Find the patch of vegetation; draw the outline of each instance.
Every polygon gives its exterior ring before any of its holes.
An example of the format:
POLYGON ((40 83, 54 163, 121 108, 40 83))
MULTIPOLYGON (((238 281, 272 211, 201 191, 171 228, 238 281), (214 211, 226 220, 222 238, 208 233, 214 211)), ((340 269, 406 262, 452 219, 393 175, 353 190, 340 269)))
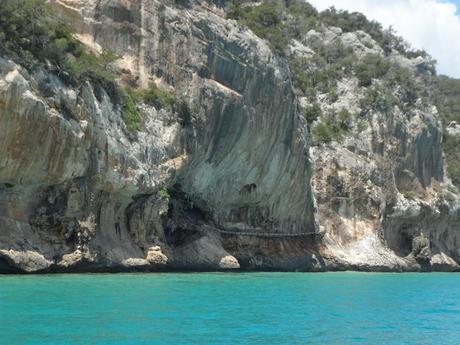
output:
POLYGON ((435 103, 437 107, 444 125, 448 125, 451 121, 456 121, 460 123, 460 79, 456 79, 450 78, 446 76, 440 76, 436 78, 433 86, 438 92, 435 96, 435 103))
POLYGON ((162 199, 166 200, 170 198, 170 194, 167 188, 164 187, 162 188, 158 191, 158 196, 161 200, 162 199))
POLYGON ((157 109, 166 108, 171 109, 174 103, 174 97, 172 93, 165 91, 161 90, 152 82, 147 89, 139 91, 141 97, 144 103, 153 106, 157 109))
POLYGON ((322 25, 339 27, 345 32, 349 32, 361 30, 367 33, 388 53, 393 49, 410 58, 418 56, 427 56, 426 52, 420 50, 414 51, 401 37, 397 36, 393 29, 384 30, 381 24, 375 21, 370 21, 362 13, 338 10, 333 7, 322 12, 318 12, 311 4, 302 0, 263 0, 259 2, 252 0, 230 0, 226 9, 228 18, 237 19, 250 28, 259 36, 268 40, 276 50, 283 51, 291 39, 302 38, 310 29, 316 29, 322 25))
POLYGON ((302 112, 308 124, 310 124, 317 120, 317 119, 321 117, 322 111, 320 106, 317 102, 313 104, 308 106, 301 109, 302 112))
POLYGON ((287 35, 287 30, 282 18, 282 11, 280 11, 280 7, 275 1, 264 1, 258 5, 254 6, 243 6, 241 1, 234 0, 230 2, 228 17, 242 21, 247 26, 257 35, 262 38, 267 39, 275 50, 283 51, 289 41, 287 35))
POLYGON ((428 82, 422 86, 417 83, 412 71, 399 65, 395 64, 391 66, 385 80, 388 88, 393 89, 397 89, 398 96, 401 102, 405 104, 405 111, 411 106, 415 105, 417 99, 423 97, 425 92, 429 87, 428 82))
POLYGON ((53 42, 58 42, 62 39, 70 40, 70 33, 68 29, 62 22, 54 16, 49 6, 45 5, 43 1, 37 0, 3 0, 0 9, 0 53, 5 56, 11 58, 28 67, 32 66, 36 59, 42 60, 52 51, 45 49, 51 47, 53 42))
POLYGON ((351 74, 356 57, 351 48, 345 46, 339 41, 327 45, 322 42, 313 42, 312 47, 317 54, 310 58, 294 58, 289 61, 293 77, 294 85, 313 101, 317 92, 328 94, 328 98, 331 102, 335 102, 338 98, 337 91, 337 81, 351 74))
POLYGON ((56 13, 51 6, 40 0, 3 0, 0 9, 0 53, 26 67, 32 69, 39 65, 46 66, 52 65, 56 73, 65 80, 72 82, 78 82, 89 80, 105 84, 114 82, 115 77, 109 70, 108 65, 119 57, 113 52, 105 49, 101 54, 96 54, 87 50, 72 34, 72 29, 68 24, 68 19, 56 13))
POLYGON ((139 130, 140 126, 143 121, 143 119, 141 115, 137 109, 137 104, 138 96, 135 90, 128 87, 123 90, 123 101, 122 114, 122 118, 128 130, 133 132, 139 130))
POLYGON ((276 0, 264 0, 260 2, 240 0, 230 0, 227 9, 227 17, 238 20, 247 26, 260 37, 268 40, 275 50, 282 53, 292 38, 300 38, 310 30, 318 26, 318 12, 312 5, 302 0, 290 0, 286 1, 276 0))
POLYGON ((314 141, 320 143, 327 143, 332 141, 341 142, 346 134, 347 135, 350 129, 351 114, 347 109, 343 109, 337 113, 330 113, 323 117, 316 125, 313 129, 312 133, 314 141))
POLYGON ((349 125, 352 119, 352 115, 346 108, 342 108, 337 114, 337 117, 340 123, 347 129, 349 129, 349 125))
POLYGON ((351 12, 344 10, 338 10, 334 7, 332 7, 319 14, 319 18, 322 23, 328 26, 340 27, 345 32, 352 32, 360 30, 369 34, 387 53, 394 49, 403 55, 409 58, 420 56, 427 57, 428 55, 424 50, 413 50, 410 46, 404 39, 397 35, 393 29, 384 30, 381 24, 375 21, 367 19, 367 17, 361 13, 357 12, 351 12))
POLYGON ((56 12, 53 7, 40 0, 3 0, 0 9, 0 54, 13 60, 31 70, 40 66, 59 76, 62 80, 73 85, 78 85, 88 80, 96 84, 96 95, 100 95, 100 90, 103 89, 112 97, 112 101, 122 105, 122 117, 129 131, 138 131, 143 120, 141 115, 137 109, 137 103, 141 100, 145 103, 158 109, 163 108, 172 109, 174 102, 174 97, 170 93, 160 90, 153 84, 146 90, 135 90, 130 87, 122 88, 117 84, 115 74, 110 70, 110 65, 120 57, 113 51, 104 49, 100 54, 89 51, 83 44, 73 37, 73 32, 66 18, 56 12))
MULTIPOLYGON (((76 49, 71 51, 72 57, 70 58, 63 58, 60 66, 66 67, 66 70, 71 72, 74 77, 79 81, 90 80, 101 83, 114 82, 115 80, 115 76, 108 68, 109 63, 113 62, 118 58, 114 52, 105 50, 100 55, 96 55, 95 53, 84 50, 81 46, 76 49)), ((65 54, 70 53, 68 50, 65 54)))
POLYGON ((402 193, 404 197, 409 200, 413 200, 417 197, 417 193, 415 191, 409 190, 407 191, 401 191, 401 195, 402 193))
POLYGON ((359 101, 360 107, 362 111, 362 115, 368 114, 370 111, 375 110, 385 113, 392 110, 395 105, 401 105, 399 101, 388 88, 379 86, 375 86, 367 89, 366 90, 363 97, 359 101))
POLYGON ((363 59, 363 61, 355 67, 356 76, 359 80, 359 85, 363 87, 367 87, 371 85, 373 79, 377 79, 382 77, 386 75, 390 68, 390 63, 379 55, 375 54, 367 54, 363 59))
POLYGON ((364 131, 368 127, 368 123, 367 122, 363 120, 359 120, 357 124, 357 132, 360 133, 364 131))
POLYGON ((183 111, 183 105, 179 104, 176 105, 174 95, 170 92, 161 90, 152 82, 147 89, 135 89, 131 87, 124 87, 122 94, 122 102, 123 106, 122 111, 122 117, 129 131, 138 131, 143 121, 143 119, 137 108, 137 103, 141 102, 154 107, 157 109, 164 109, 173 110, 177 105, 178 112, 183 111))

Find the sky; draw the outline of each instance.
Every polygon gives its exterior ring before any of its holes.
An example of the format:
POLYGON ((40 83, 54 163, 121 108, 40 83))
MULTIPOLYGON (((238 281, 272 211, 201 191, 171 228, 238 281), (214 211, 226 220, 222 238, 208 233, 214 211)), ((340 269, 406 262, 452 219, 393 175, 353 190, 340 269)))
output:
POLYGON ((460 0, 307 0, 321 11, 333 5, 338 9, 363 12, 368 18, 379 21, 385 27, 392 26, 400 36, 404 37, 414 48, 426 50, 438 62, 437 69, 439 74, 443 74, 460 79, 460 0))

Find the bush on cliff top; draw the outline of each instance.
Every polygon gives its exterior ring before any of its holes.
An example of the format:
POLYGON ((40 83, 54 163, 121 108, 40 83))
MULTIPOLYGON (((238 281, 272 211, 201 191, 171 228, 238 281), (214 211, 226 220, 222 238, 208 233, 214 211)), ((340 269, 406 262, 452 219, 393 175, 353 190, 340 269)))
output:
MULTIPOLYGON (((387 52, 395 49, 405 56, 410 58, 418 56, 427 56, 426 52, 419 50, 412 50, 408 43, 398 36, 392 29, 384 30, 381 24, 368 18, 361 13, 338 10, 333 7, 319 13, 311 4, 303 0, 264 0, 259 2, 252 0, 229 0, 227 7, 227 16, 240 21, 251 29, 260 37, 268 40, 275 49, 281 52, 286 48, 292 38, 298 39, 304 36, 309 30, 317 28, 322 25, 338 27, 345 32, 349 32, 361 30, 367 33, 387 52)), ((217 1, 219 6, 221 1, 217 1)))

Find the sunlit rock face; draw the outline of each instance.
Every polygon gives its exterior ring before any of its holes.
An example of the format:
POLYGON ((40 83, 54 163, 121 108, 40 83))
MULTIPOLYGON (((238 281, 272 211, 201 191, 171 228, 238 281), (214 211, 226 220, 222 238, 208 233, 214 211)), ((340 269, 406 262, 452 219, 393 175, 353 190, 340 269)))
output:
MULTIPOLYGON (((121 57, 113 64, 119 83, 141 89, 153 84, 175 95, 178 106, 160 109, 138 102, 137 107, 144 120, 138 131, 129 131, 123 120, 120 102, 110 89, 88 82, 75 88, 43 69, 32 73, 13 62, 0 58, 0 271, 12 272, 154 270, 234 270, 243 269, 314 270, 337 269, 392 270, 450 270, 458 268, 460 239, 457 235, 458 192, 449 192, 449 181, 444 172, 440 128, 435 107, 420 106, 410 115, 397 109, 374 113, 366 120, 370 125, 356 136, 347 136, 343 143, 319 144, 313 142, 306 122, 298 107, 306 100, 296 98, 287 61, 271 49, 268 43, 234 20, 226 20, 224 10, 200 1, 178 4, 174 1, 136 0, 99 1, 55 0, 52 5, 72 18, 77 37, 92 51, 113 50, 121 57), (416 191, 408 199, 406 191, 416 191)), ((383 52, 365 33, 345 33, 333 28, 328 31, 309 34, 325 41, 338 38, 362 55, 367 48, 378 55, 383 52)), ((360 91, 354 78, 341 82, 336 105, 321 101, 321 107, 338 106, 356 109, 360 91)), ((291 45, 290 54, 307 55, 312 53, 308 37, 291 45)), ((394 55, 393 60, 415 69, 420 63, 394 55)), ((349 124, 357 129, 358 119, 349 124)))

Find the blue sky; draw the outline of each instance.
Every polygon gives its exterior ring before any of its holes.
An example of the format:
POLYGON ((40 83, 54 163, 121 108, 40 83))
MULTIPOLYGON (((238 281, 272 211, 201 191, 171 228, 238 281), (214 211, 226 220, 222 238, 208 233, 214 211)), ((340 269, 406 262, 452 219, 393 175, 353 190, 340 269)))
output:
POLYGON ((440 74, 444 74, 460 79, 460 0, 306 0, 321 10, 333 6, 337 8, 361 12, 370 18, 379 21, 386 27, 391 26, 415 48, 426 50, 432 57, 438 61, 437 69, 440 74))
POLYGON ((448 2, 456 4, 457 8, 457 14, 460 14, 460 0, 450 0, 452 1, 447 0, 444 2, 448 2))

